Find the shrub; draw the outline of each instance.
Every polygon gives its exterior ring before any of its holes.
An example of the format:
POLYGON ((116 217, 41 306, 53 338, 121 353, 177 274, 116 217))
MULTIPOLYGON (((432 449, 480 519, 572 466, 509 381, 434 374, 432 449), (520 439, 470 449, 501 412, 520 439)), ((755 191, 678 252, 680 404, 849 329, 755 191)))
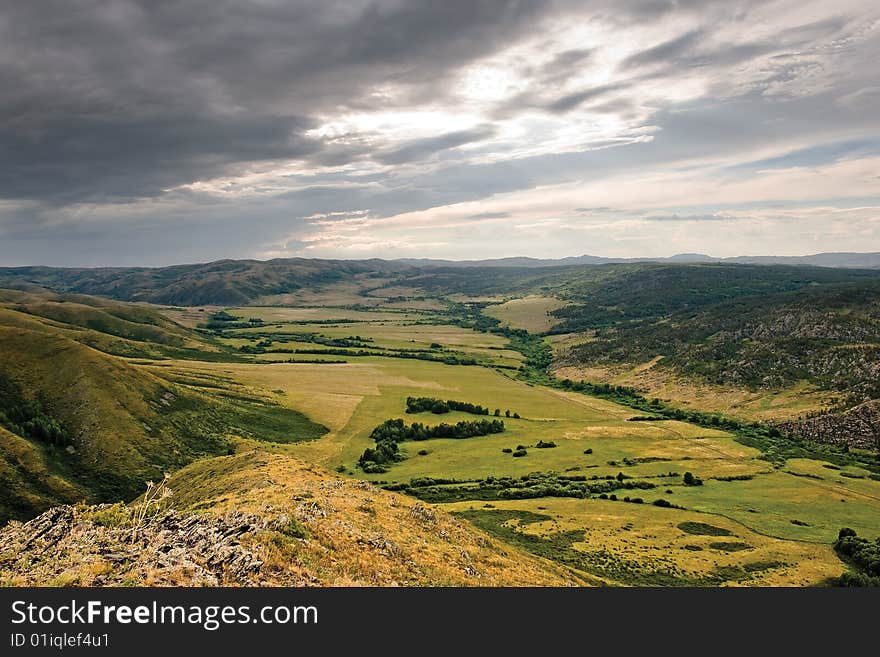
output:
POLYGON ((699 486, 703 485, 703 481, 699 478, 695 476, 689 471, 684 473, 683 477, 683 481, 684 485, 691 486, 699 486))
POLYGON ((840 529, 838 540, 834 544, 834 548, 838 555, 853 566, 857 572, 845 573, 835 582, 839 586, 880 586, 880 538, 873 541, 864 538, 858 537, 855 531, 849 528, 840 529))
POLYGON ((104 527, 112 528, 125 526, 130 524, 132 520, 133 512, 131 508, 122 503, 117 503, 107 507, 96 510, 88 515, 94 524, 104 527))

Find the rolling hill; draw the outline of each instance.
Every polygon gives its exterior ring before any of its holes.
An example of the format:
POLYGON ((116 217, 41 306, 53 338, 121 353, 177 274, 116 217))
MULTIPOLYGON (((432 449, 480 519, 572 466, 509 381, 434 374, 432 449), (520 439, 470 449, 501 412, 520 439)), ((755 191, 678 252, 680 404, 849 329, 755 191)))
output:
MULTIPOLYGON (((34 289, 43 288, 56 292, 103 296, 119 300, 186 306, 215 305, 233 306, 253 304, 303 291, 359 282, 357 294, 366 294, 370 288, 411 285, 429 293, 491 294, 521 292, 528 288, 573 289, 592 282, 624 276, 630 271, 642 271, 643 267, 656 274, 662 265, 673 270, 695 264, 715 264, 722 272, 751 271, 746 265, 760 265, 770 270, 827 268, 880 268, 880 254, 822 254, 800 257, 757 256, 718 259, 698 254, 683 254, 669 258, 650 259, 646 258, 619 259, 584 256, 557 259, 511 258, 475 261, 455 261, 423 259, 381 260, 329 260, 298 258, 263 261, 251 260, 230 260, 156 268, 68 268, 34 267, 0 268, 0 288, 34 289)), ((771 282, 781 278, 765 272, 756 277, 771 282)))
POLYGON ((299 259, 265 261, 245 260, 225 260, 204 264, 183 265, 160 268, 119 268, 67 269, 44 267, 0 268, 0 287, 18 287, 37 286, 61 292, 103 296, 125 301, 144 301, 153 303, 188 306, 205 305, 245 305, 262 297, 289 293, 305 287, 329 284, 351 279, 359 275, 380 276, 407 268, 403 265, 380 260, 350 261, 299 259))
POLYGON ((159 353, 170 346, 180 351, 198 342, 197 335, 147 309, 99 300, 15 292, 1 292, 5 305, 0 306, 0 480, 0 520, 29 517, 51 505, 66 502, 129 499, 138 493, 146 482, 202 456, 225 453, 231 448, 227 435, 257 435, 273 441, 317 437, 325 430, 298 413, 257 398, 224 398, 166 381, 127 360, 111 354, 124 344, 142 345, 136 355, 159 353))

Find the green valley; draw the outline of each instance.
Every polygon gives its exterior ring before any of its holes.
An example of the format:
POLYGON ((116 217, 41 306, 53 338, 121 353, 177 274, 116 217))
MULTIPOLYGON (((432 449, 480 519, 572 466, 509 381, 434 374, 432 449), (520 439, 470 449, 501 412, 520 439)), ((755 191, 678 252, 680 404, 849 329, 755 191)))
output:
MULTIPOLYGON (((842 527, 872 542, 880 529, 880 456, 870 434, 876 382, 880 272, 744 265, 633 264, 538 268, 420 267, 382 262, 213 263, 196 277, 197 266, 159 270, 2 270, 0 298, 0 515, 24 521, 57 504, 136 503, 146 481, 170 475, 168 508, 218 514, 234 510, 291 516, 328 545, 335 540, 314 509, 347 508, 342 523, 365 514, 375 531, 388 536, 400 506, 468 529, 471 542, 520 555, 523 576, 507 583, 687 586, 830 584, 854 567, 834 550, 842 527), (289 498, 307 480, 313 497, 289 498), (834 435, 816 428, 816 417, 836 427, 834 435)), ((331 581, 374 581, 354 553, 331 559, 314 555, 331 581)), ((298 548, 295 535, 274 553, 281 582, 298 548)), ((460 569, 432 582, 489 583, 460 569)), ((504 583, 502 571, 483 566, 493 583, 504 583)))

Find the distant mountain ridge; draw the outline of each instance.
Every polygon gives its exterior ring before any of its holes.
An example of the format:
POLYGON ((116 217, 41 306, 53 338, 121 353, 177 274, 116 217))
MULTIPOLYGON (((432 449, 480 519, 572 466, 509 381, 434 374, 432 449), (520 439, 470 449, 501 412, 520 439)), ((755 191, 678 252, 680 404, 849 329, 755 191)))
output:
POLYGON ((395 261, 409 265, 421 267, 439 266, 446 267, 541 267, 612 264, 627 264, 648 262, 673 263, 723 263, 769 265, 795 265, 840 268, 880 268, 880 252, 859 253, 851 252, 829 252, 800 256, 740 256, 720 258, 698 253, 684 253, 666 257, 617 258, 587 255, 573 256, 556 259, 546 259, 526 257, 509 257, 497 259, 473 260, 411 259, 399 259, 395 261))
POLYGON ((473 292, 494 282, 494 291, 513 292, 525 287, 535 287, 537 279, 593 273, 605 275, 602 269, 653 267, 720 267, 753 266, 818 267, 867 271, 880 270, 880 253, 860 254, 829 253, 795 257, 757 256, 720 259, 698 254, 681 254, 667 258, 614 259, 587 255, 553 260, 519 257, 473 261, 401 259, 335 260, 297 258, 266 260, 221 260, 216 262, 158 267, 53 268, 44 266, 0 268, 0 288, 8 288, 103 296, 118 300, 187 306, 208 305, 232 306, 259 303, 286 303, 290 295, 339 286, 360 290, 347 298, 349 303, 361 303, 369 289, 379 289, 394 280, 438 293, 441 287, 473 292))

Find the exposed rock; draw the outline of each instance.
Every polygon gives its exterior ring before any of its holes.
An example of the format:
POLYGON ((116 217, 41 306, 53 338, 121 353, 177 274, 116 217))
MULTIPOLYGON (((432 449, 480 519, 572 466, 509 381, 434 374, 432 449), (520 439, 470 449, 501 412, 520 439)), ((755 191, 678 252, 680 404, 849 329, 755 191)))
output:
POLYGON ((30 584, 52 582, 73 571, 82 572, 84 567, 91 566, 93 572, 101 571, 101 563, 113 565, 96 575, 94 581, 73 583, 109 585, 127 583, 175 584, 185 581, 189 585, 253 585, 258 578, 262 561, 239 541, 243 535, 265 528, 265 522, 257 516, 234 512, 221 517, 168 511, 150 518, 140 526, 133 528, 128 524, 112 527, 103 526, 94 520, 95 513, 109 507, 104 505, 83 511, 71 506, 55 507, 26 523, 10 523, 0 531, 0 570, 18 574, 30 584))
POLYGON ((794 421, 780 423, 778 427, 787 433, 816 442, 836 444, 880 451, 880 400, 871 400, 858 405, 846 411, 837 413, 828 413, 794 421))

